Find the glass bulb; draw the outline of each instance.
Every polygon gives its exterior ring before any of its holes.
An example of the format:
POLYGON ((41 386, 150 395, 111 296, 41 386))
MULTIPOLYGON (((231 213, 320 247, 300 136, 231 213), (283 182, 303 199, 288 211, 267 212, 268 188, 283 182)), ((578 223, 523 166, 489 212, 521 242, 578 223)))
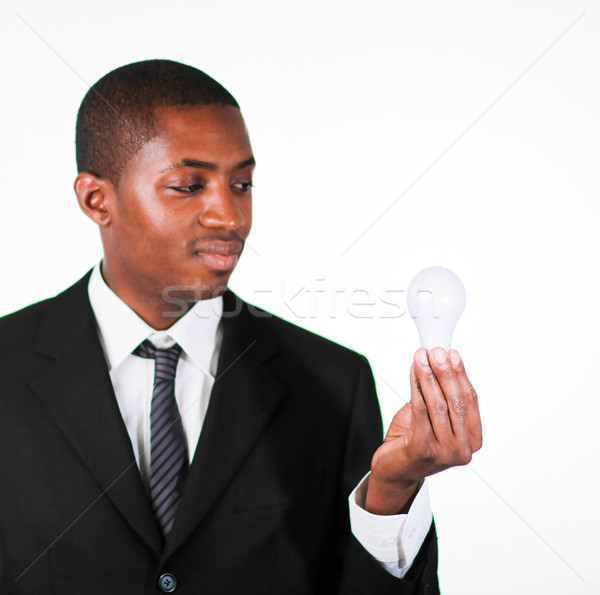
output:
POLYGON ((407 304, 409 311, 417 326, 419 334, 421 346, 430 351, 433 347, 440 346, 447 350, 450 349, 454 328, 464 309, 466 301, 466 292, 463 284, 459 277, 452 271, 444 267, 436 266, 424 269, 415 276, 409 286, 407 294, 407 304))

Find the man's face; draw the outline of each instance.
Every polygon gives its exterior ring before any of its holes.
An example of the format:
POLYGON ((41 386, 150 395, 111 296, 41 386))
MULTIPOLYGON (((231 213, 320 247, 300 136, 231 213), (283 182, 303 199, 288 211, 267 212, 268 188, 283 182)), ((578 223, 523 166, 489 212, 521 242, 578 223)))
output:
POLYGON ((251 187, 254 161, 248 135, 240 111, 230 106, 211 105, 198 107, 164 108, 157 113, 161 127, 160 135, 145 145, 126 165, 111 201, 110 224, 102 229, 105 254, 103 272, 108 283, 126 301, 165 299, 164 295, 192 302, 222 293, 241 253, 251 226, 251 187))

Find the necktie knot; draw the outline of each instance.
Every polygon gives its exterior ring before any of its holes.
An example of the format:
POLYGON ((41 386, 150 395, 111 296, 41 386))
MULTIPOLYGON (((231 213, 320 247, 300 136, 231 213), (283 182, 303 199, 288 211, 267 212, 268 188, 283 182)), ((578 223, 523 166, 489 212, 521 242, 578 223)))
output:
POLYGON ((157 359, 169 358, 177 360, 182 350, 180 346, 176 343, 171 347, 164 349, 157 348, 149 339, 145 339, 133 352, 133 354, 142 357, 150 359, 157 359))

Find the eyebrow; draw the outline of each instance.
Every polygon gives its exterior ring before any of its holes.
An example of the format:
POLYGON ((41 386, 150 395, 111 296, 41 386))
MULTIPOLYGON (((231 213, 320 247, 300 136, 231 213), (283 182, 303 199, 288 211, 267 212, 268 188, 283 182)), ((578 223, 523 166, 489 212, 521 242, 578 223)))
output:
MULTIPOLYGON (((161 171, 164 171, 186 167, 193 167, 210 171, 214 171, 218 169, 218 167, 216 163, 193 159, 185 158, 178 162, 161 171)), ((253 156, 233 166, 235 170, 237 170, 256 165, 254 157, 253 156)))

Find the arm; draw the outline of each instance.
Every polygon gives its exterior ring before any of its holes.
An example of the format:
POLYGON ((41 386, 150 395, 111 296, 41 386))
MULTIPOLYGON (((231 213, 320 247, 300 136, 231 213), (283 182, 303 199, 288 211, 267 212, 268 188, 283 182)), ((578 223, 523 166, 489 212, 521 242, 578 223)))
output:
POLYGON ((388 593, 396 595, 433 595, 439 592, 437 577, 437 541, 433 523, 427 525, 428 531, 421 547, 409 571, 401 579, 391 574, 367 551, 350 531, 348 524, 347 496, 356 486, 372 462, 373 453, 380 447, 383 434, 380 412, 372 374, 368 365, 361 360, 352 411, 348 424, 346 450, 341 481, 342 500, 340 504, 341 515, 339 523, 345 526, 345 538, 341 574, 338 591, 341 595, 384 595, 388 593))
POLYGON ((432 515, 427 483, 422 484, 407 514, 402 514, 385 516, 375 515, 365 510, 364 505, 369 479, 368 474, 361 483, 353 492, 349 498, 351 530, 353 534, 359 542, 385 569, 395 577, 402 578, 406 575, 415 559, 431 528, 432 522, 432 515))
MULTIPOLYGON (((371 462, 371 474, 365 500, 365 509, 369 512, 381 516, 407 513, 425 477, 453 466, 467 464, 482 444, 481 424, 476 393, 466 375, 461 358, 455 350, 447 352, 441 348, 434 348, 430 355, 423 349, 417 350, 411 372, 411 401, 396 414, 382 444, 376 451, 371 462)), ((400 579, 380 576, 373 569, 369 570, 365 560, 365 550, 354 539, 346 558, 345 580, 340 593, 380 593, 421 595, 439 593, 437 574, 437 550, 435 528, 434 523, 407 575, 400 579)))

